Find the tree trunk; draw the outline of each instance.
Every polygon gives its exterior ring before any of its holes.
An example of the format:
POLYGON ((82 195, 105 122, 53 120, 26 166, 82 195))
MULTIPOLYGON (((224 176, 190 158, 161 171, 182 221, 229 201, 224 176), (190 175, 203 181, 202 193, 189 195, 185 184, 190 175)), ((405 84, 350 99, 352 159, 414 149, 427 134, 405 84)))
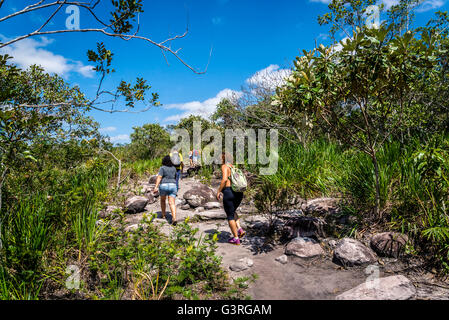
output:
POLYGON ((375 152, 373 152, 372 155, 371 155, 374 166, 375 173, 376 193, 376 199, 375 212, 376 216, 380 219, 381 218, 380 209, 381 204, 380 201, 380 188, 379 169, 377 159, 375 152))
POLYGON ((3 172, 0 178, 0 250, 2 247, 2 221, 3 217, 2 210, 2 190, 4 182, 5 181, 8 169, 8 167, 6 167, 3 172))

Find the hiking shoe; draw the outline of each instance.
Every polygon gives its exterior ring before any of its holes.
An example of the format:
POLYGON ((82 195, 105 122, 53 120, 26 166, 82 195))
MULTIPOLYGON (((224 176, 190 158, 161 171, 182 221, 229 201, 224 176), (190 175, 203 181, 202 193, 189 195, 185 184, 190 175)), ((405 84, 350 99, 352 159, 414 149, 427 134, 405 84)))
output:
POLYGON ((228 243, 236 245, 240 245, 240 241, 239 238, 230 238, 228 241, 228 243))
POLYGON ((241 238, 247 233, 241 228, 238 230, 238 237, 241 238))

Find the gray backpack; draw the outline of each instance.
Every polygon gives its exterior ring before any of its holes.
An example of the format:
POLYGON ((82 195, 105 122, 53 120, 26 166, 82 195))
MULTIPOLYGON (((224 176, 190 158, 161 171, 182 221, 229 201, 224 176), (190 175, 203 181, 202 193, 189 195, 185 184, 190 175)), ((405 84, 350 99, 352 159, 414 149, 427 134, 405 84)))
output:
POLYGON ((180 156, 178 152, 176 151, 174 152, 170 155, 170 157, 171 161, 174 166, 179 166, 181 163, 180 156))
POLYGON ((233 191, 238 192, 244 192, 247 188, 247 181, 246 177, 242 171, 242 170, 226 164, 230 169, 231 170, 231 174, 229 178, 231 181, 231 187, 233 191))

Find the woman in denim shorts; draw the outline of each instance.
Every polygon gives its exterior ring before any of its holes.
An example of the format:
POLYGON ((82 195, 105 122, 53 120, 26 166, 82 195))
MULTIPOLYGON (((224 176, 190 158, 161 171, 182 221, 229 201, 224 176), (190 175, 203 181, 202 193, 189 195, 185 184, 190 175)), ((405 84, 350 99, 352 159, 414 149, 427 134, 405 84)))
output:
POLYGON ((165 218, 166 208, 166 200, 168 196, 168 199, 170 210, 172 214, 172 224, 175 225, 177 224, 176 217, 176 208, 175 201, 177 193, 176 178, 176 169, 172 164, 169 154, 163 158, 161 167, 159 171, 154 190, 153 191, 155 194, 159 190, 161 204, 162 218, 165 218))

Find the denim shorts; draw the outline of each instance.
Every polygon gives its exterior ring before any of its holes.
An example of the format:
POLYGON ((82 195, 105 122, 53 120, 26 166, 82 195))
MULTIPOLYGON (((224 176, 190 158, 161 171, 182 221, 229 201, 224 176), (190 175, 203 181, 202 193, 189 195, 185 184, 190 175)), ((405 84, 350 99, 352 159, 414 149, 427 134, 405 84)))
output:
POLYGON ((159 185, 159 194, 162 196, 170 196, 176 198, 177 192, 177 188, 176 183, 164 183, 159 185))

